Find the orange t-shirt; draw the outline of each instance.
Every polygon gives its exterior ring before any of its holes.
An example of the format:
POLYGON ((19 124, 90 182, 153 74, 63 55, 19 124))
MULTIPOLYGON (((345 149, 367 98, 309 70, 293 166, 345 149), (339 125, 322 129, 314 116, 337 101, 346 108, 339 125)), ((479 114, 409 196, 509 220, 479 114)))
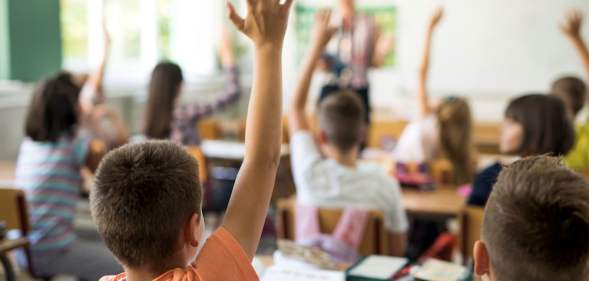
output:
MULTIPOLYGON (((234 237, 225 229, 221 227, 207 240, 200 254, 192 265, 186 268, 177 268, 169 271, 161 275, 152 281, 241 281, 260 280, 254 270, 250 260, 234 237)), ((106 276, 100 279, 100 281, 126 281, 126 272, 115 276, 106 276)))

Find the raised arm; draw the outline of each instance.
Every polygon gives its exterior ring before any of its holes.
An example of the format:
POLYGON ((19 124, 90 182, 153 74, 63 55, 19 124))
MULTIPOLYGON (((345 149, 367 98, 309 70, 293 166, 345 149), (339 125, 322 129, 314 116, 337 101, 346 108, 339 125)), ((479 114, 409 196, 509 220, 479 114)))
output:
POLYGON ((385 62, 388 54, 390 53, 394 46, 394 36, 391 34, 382 33, 381 28, 376 25, 375 28, 375 32, 373 40, 373 44, 374 48, 371 66, 376 67, 381 67, 385 62))
POLYGON ((435 10, 430 19, 428 24, 428 28, 424 45, 422 60, 419 71, 418 100, 418 104, 420 112, 421 117, 425 117, 431 113, 431 107, 427 91, 427 85, 429 70, 431 52, 432 40, 433 34, 436 28, 443 16, 443 9, 444 8, 440 7, 435 10))
POLYGON ((228 3, 229 17, 236 27, 253 41, 255 48, 255 59, 253 84, 246 125, 246 152, 243 164, 238 175, 224 220, 223 225, 237 240, 250 258, 254 256, 258 245, 267 213, 274 185, 280 158, 282 123, 281 119, 282 111, 282 65, 281 61, 283 42, 288 21, 289 11, 293 0, 286 0, 283 5, 277 0, 248 0, 248 12, 244 20, 236 12, 232 4, 228 3))
POLYGON ((589 50, 587 46, 582 37, 581 33, 583 21, 583 14, 578 10, 571 10, 567 15, 566 21, 561 25, 562 31, 573 44, 578 52, 585 69, 586 74, 586 78, 589 82, 589 50))
POLYGON ((310 86, 315 69, 326 46, 338 28, 330 27, 331 10, 324 10, 317 13, 315 23, 311 48, 306 58, 296 87, 290 105, 290 109, 288 117, 290 136, 299 131, 309 131, 309 126, 305 111, 310 86))
POLYGON ((99 65, 95 71, 91 73, 84 85, 80 97, 80 102, 83 113, 90 114, 96 104, 102 104, 105 100, 105 96, 103 92, 103 81, 107 64, 110 54, 111 38, 106 26, 106 20, 103 20, 103 38, 104 44, 99 65))
POLYGON ((227 29, 223 28, 220 42, 218 52, 222 65, 227 76, 227 81, 224 90, 216 95, 214 100, 206 103, 199 102, 182 106, 177 108, 174 113, 174 119, 176 122, 189 124, 188 127, 195 127, 198 121, 223 109, 235 103, 240 99, 242 91, 240 80, 240 73, 235 61, 233 41, 227 29))

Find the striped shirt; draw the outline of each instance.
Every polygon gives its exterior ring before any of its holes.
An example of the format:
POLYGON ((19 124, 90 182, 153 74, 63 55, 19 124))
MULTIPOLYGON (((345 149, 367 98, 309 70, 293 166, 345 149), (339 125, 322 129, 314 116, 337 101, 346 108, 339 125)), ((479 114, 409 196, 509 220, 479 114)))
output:
POLYGON ((76 239, 76 235, 74 231, 74 218, 80 190, 83 180, 79 171, 86 161, 90 139, 81 136, 72 138, 63 136, 57 143, 42 143, 26 138, 21 145, 16 170, 16 186, 25 190, 29 209, 31 227, 29 238, 34 251, 60 251, 68 248, 76 239))
POLYGON ((197 128, 197 124, 199 120, 220 110, 221 109, 238 101, 241 94, 241 86, 239 78, 239 72, 237 67, 227 68, 226 70, 229 80, 223 93, 214 101, 208 104, 197 103, 178 107, 174 110, 172 124, 171 140, 184 145, 199 145, 201 140, 197 128))

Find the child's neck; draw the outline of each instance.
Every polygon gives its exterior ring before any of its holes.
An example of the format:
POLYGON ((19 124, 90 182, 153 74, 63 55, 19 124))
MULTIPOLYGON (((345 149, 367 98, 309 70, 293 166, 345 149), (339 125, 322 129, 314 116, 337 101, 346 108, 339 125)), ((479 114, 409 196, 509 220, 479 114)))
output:
POLYGON ((136 268, 124 267, 127 276, 126 281, 150 281, 155 279, 159 277, 163 274, 171 270, 178 268, 185 268, 186 266, 185 264, 177 262, 173 262, 164 266, 155 268, 155 267, 148 265, 142 266, 144 267, 136 268))
POLYGON ((342 152, 336 148, 328 145, 324 145, 322 150, 327 157, 334 160, 339 164, 351 168, 356 168, 358 159, 359 149, 356 147, 346 152, 342 152))

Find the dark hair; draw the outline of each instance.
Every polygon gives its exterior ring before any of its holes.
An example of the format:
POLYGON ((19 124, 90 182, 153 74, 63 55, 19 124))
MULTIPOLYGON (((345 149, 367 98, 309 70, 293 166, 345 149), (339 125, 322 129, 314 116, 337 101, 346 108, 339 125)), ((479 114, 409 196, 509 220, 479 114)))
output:
POLYGON ((498 177, 486 207, 482 231, 482 237, 487 246, 493 268, 498 280, 505 281, 534 280, 539 281, 586 281, 589 275, 589 185, 582 177, 565 167, 558 158, 539 156, 518 161, 503 170, 498 177))
POLYGON ((552 94, 562 98, 570 112, 575 116, 579 113, 586 104, 587 88, 585 83, 580 79, 576 77, 569 76, 563 77, 555 81, 552 85, 552 94))
POLYGON ((181 68, 176 64, 168 62, 161 62, 154 68, 149 85, 148 99, 144 122, 144 134, 149 139, 169 139, 171 132, 171 125, 175 103, 179 93, 179 88, 183 80, 183 76, 181 68))
POLYGON ((521 144, 519 148, 515 153, 523 156, 550 154, 555 156, 564 155, 573 147, 575 139, 575 133, 571 119, 567 113, 563 102, 558 98, 553 96, 538 94, 530 94, 512 100, 505 112, 505 117, 509 118, 522 125, 524 132, 524 136, 521 144))
POLYGON ((326 135, 327 141, 341 151, 346 152, 361 144, 364 136, 363 131, 365 127, 364 116, 364 108, 360 99, 356 94, 346 91, 341 91, 338 93, 329 95, 323 99, 319 105, 318 114, 319 122, 319 126, 326 135))
POLYGON ((92 189, 90 198, 92 215, 107 246, 122 263, 131 267, 137 267, 145 265, 155 266, 159 265, 173 254, 178 241, 179 233, 190 217, 201 210, 201 187, 198 177, 198 167, 196 159, 191 156, 179 145, 166 141, 152 141, 141 144, 126 145, 109 153, 103 160, 97 171, 94 188, 92 189))
POLYGON ((25 123, 25 135, 35 141, 40 142, 57 142, 59 138, 65 135, 74 135, 78 121, 78 97, 81 89, 73 80, 71 75, 65 72, 61 72, 39 83, 33 93, 28 110, 25 123))
POLYGON ((474 149, 472 138, 473 125, 470 107, 468 103, 464 98, 454 97, 447 97, 437 109, 436 114, 438 122, 441 147, 445 157, 449 159, 453 167, 453 173, 452 182, 455 184, 462 184, 471 182, 474 178, 476 171, 476 167, 473 155, 474 149))

